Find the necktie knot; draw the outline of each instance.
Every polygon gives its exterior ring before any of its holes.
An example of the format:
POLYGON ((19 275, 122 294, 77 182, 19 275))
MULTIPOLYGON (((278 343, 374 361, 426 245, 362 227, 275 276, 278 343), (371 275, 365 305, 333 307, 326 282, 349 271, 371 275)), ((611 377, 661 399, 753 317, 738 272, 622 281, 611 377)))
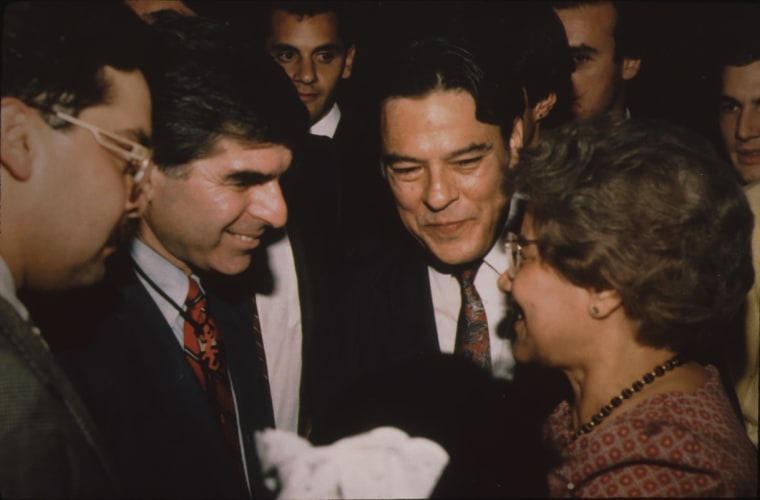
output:
POLYGON ((189 278, 189 287, 187 297, 185 303, 188 307, 195 305, 203 299, 203 294, 200 288, 198 283, 193 278, 189 278))
POLYGON ((475 277, 476 277, 478 270, 482 263, 482 260, 478 260, 465 267, 460 269, 456 271, 453 275, 455 277, 462 288, 465 288, 474 286, 475 277))
POLYGON ((474 285, 475 277, 477 273, 477 267, 473 268, 467 268, 462 270, 455 274, 455 277, 458 281, 462 287, 466 287, 474 285))

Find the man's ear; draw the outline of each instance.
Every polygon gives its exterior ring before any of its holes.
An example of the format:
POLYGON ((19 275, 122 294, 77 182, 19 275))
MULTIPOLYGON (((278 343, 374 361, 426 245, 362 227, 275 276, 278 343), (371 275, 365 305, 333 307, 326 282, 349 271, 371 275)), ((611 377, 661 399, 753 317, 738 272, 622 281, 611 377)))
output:
POLYGON ((148 166, 148 170, 145 174, 145 178, 140 185, 140 194, 135 200, 128 200, 125 209, 127 216, 127 218, 134 219, 140 218, 145 211, 153 195, 153 184, 155 172, 159 169, 152 163, 148 166))
POLYGON ((346 52, 346 56, 343 70, 341 76, 342 79, 347 79, 351 76, 354 59, 356 51, 355 44, 351 44, 351 45, 346 52))
POLYGON ((625 58, 624 57, 622 67, 622 80, 630 80, 634 78, 638 73, 640 68, 641 59, 625 58))
POLYGON ((20 181, 25 181, 32 175, 32 154, 30 140, 33 125, 32 120, 34 111, 17 98, 5 97, 0 102, 0 157, 4 168, 16 179, 20 181))
POLYGON ((534 109, 534 116, 536 121, 542 120, 544 118, 549 114, 555 105, 557 98, 557 94, 551 91, 548 96, 538 102, 533 109, 534 109))
POLYGON ((517 164, 519 157, 519 151, 523 146, 523 122, 522 118, 516 118, 513 123, 512 131, 509 142, 509 168, 513 168, 517 164))

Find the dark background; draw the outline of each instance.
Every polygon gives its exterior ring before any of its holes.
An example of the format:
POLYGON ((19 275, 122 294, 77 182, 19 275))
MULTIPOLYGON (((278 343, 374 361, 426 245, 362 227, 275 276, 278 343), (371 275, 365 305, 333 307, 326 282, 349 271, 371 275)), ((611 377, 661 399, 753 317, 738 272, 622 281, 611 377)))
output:
MULTIPOLYGON (((622 2, 632 42, 640 48, 642 59, 641 70, 635 79, 627 84, 627 102, 632 115, 667 120, 695 130, 708 138, 721 151, 717 126, 718 103, 716 85, 717 70, 714 61, 726 32, 736 29, 737 20, 741 20, 744 26, 754 26, 760 37, 760 4, 749 2, 661 2, 622 2)), ((390 53, 416 39, 434 35, 458 35, 469 29, 486 29, 490 21, 506 12, 513 12, 518 2, 456 2, 359 1, 344 3, 355 38, 357 53, 353 76, 343 86, 341 99, 344 105, 371 106, 383 60, 390 53)), ((199 14, 226 20, 245 37, 260 41, 266 3, 261 2, 221 1, 196 1, 186 0, 187 4, 199 14)))

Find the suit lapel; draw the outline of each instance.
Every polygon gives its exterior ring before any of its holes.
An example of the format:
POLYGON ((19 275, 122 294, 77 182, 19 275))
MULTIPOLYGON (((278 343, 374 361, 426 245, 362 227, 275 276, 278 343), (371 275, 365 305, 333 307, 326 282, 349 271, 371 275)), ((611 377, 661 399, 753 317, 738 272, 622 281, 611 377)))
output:
POLYGON ((3 319, 0 329, 0 333, 24 361, 27 367, 32 370, 41 383, 60 399, 79 428, 84 438, 100 461, 112 484, 116 484, 99 442, 98 433, 94 424, 81 399, 67 377, 43 342, 33 330, 31 325, 20 317, 7 301, 0 297, 0 315, 3 319))
MULTIPOLYGON (((153 394, 150 400, 160 403, 161 424, 170 427, 173 433, 186 436, 187 444, 198 450, 205 450, 213 459, 208 460, 207 465, 213 464, 216 470, 210 477, 222 478, 215 489, 222 496, 238 496, 241 492, 232 485, 240 484, 221 429, 187 360, 183 349, 153 300, 134 274, 130 272, 131 278, 121 289, 124 305, 117 319, 121 326, 119 330, 137 344, 130 349, 130 355, 140 360, 138 367, 141 387, 153 394)), ((227 321, 216 318, 220 328, 231 329, 227 321)))

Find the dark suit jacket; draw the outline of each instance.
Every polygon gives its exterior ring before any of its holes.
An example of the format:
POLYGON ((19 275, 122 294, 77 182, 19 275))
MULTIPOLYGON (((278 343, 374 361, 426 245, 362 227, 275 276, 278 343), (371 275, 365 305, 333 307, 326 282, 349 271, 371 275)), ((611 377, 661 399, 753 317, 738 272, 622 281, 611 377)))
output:
MULTIPOLYGON (((84 347, 60 352, 60 358, 90 409, 94 418, 104 435, 106 444, 125 493, 131 497, 248 497, 244 483, 237 473, 219 423, 215 418, 175 336, 151 298, 132 270, 127 258, 113 268, 107 282, 93 298, 98 304, 91 310, 96 317, 94 336, 84 347)), ((260 469, 255 450, 254 431, 275 425, 267 386, 260 376, 248 302, 223 300, 214 294, 212 287, 206 287, 209 309, 224 335, 229 369, 235 393, 248 470, 256 497, 264 495, 259 475, 260 469)))
POLYGON ((115 486, 97 438, 95 427, 83 404, 50 352, 28 323, 22 320, 10 304, 0 297, 0 498, 77 497, 100 497, 113 495, 115 486))
POLYGON ((343 283, 340 337, 334 344, 337 360, 346 360, 324 370, 323 377, 329 378, 334 389, 329 409, 318 421, 314 440, 319 443, 329 442, 347 434, 368 430, 379 425, 395 425, 410 433, 434 439, 446 448, 452 459, 433 496, 473 497, 534 496, 545 495, 543 472, 550 462, 541 444, 541 423, 565 393, 568 384, 561 374, 526 365, 518 365, 513 382, 498 380, 468 366, 457 357, 440 353, 428 273, 429 258, 422 247, 407 234, 392 240, 367 241, 346 264, 342 279, 343 283))

